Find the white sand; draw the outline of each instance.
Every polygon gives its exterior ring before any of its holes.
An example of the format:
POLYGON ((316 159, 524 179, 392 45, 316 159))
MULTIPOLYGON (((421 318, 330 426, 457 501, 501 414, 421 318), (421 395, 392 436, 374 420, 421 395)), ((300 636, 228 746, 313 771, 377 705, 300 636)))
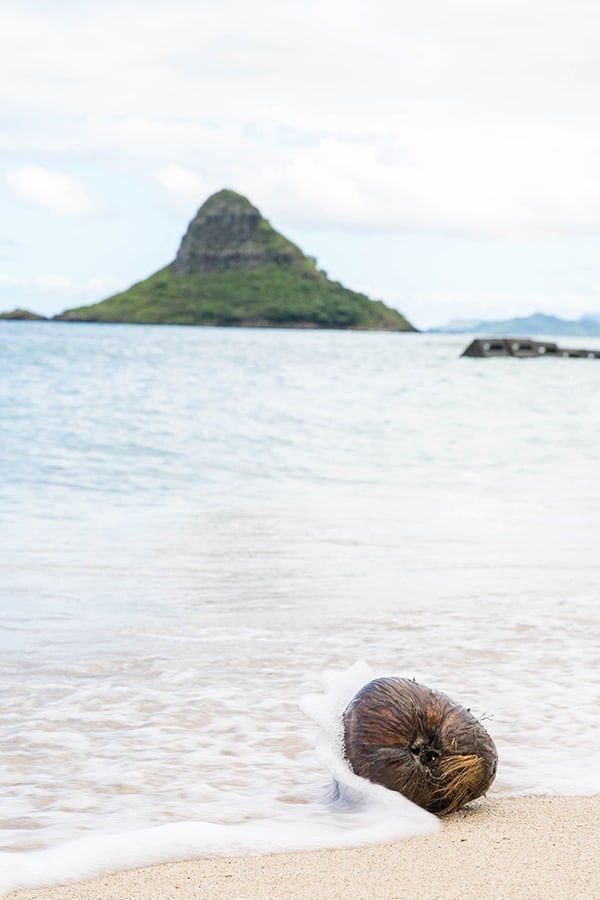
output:
POLYGON ((360 849, 218 859, 205 859, 148 867, 72 885, 48 889, 16 891, 8 895, 9 900, 175 900, 199 898, 354 898, 425 900, 461 898, 510 898, 514 900, 587 898, 600 898, 600 797, 560 797, 549 796, 482 800, 444 820, 442 832, 392 845, 360 849))

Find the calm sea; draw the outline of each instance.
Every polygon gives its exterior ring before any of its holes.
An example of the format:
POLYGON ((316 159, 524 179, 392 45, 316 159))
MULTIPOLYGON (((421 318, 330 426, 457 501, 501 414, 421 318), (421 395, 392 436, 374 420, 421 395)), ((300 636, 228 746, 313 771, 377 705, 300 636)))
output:
MULTIPOLYGON (((297 822, 330 777, 313 751, 319 727, 297 704, 302 695, 322 690, 322 671, 340 672, 365 659, 376 673, 409 675, 445 691, 485 719, 501 757, 493 793, 590 793, 599 790, 595 730, 598 705, 598 597, 600 586, 600 362, 584 360, 462 360, 463 336, 27 323, 3 323, 0 327, 0 557, 1 569, 0 668, 0 847, 27 852, 77 838, 194 820, 223 824, 297 822)), ((260 850, 278 847, 264 835, 260 850)))

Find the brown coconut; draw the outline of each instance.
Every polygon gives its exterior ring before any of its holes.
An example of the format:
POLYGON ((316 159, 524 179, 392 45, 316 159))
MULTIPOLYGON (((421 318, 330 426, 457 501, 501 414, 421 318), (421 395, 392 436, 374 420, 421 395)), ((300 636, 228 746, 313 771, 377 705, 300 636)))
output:
POLYGON ((445 814, 453 812, 484 793, 494 780, 497 766, 497 750, 490 736, 472 713, 442 693, 406 678, 389 677, 375 679, 363 687, 349 704, 343 715, 345 755, 353 771, 364 778, 399 792, 418 805, 434 813, 445 814))

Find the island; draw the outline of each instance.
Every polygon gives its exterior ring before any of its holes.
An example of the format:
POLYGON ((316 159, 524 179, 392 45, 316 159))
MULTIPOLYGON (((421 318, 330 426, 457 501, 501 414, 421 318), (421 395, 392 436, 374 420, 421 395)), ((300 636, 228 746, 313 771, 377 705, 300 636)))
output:
POLYGON ((401 313, 329 279, 312 258, 275 230, 247 198, 231 190, 222 190, 207 199, 189 225, 174 261, 128 289, 96 304, 70 309, 54 317, 57 321, 222 326, 347 329, 410 332, 417 331, 401 313))
POLYGON ((43 316, 22 308, 15 308, 14 310, 0 313, 0 320, 17 321, 47 321, 47 317, 43 316))

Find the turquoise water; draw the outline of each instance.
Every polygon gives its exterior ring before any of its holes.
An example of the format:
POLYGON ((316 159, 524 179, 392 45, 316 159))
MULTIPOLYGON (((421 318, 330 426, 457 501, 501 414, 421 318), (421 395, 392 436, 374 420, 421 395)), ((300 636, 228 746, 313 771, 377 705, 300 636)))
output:
POLYGON ((487 719, 501 758, 495 793, 597 791, 596 724, 600 506, 600 363, 584 360, 460 360, 465 338, 449 336, 19 323, 1 323, 0 650, 0 770, 3 798, 0 847, 11 851, 50 847, 72 838, 194 819, 229 824, 281 818, 319 792, 328 780, 313 751, 317 725, 298 708, 299 697, 318 688, 322 670, 341 670, 363 658, 378 672, 410 675, 444 690, 487 719))

